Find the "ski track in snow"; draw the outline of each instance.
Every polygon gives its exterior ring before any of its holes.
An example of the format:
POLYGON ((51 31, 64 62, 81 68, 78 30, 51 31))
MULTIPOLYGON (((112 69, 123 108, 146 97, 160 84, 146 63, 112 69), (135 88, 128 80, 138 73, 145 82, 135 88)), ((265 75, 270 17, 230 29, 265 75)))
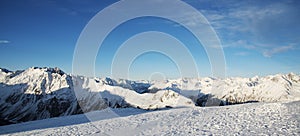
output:
MULTIPOLYGON (((237 105, 218 107, 211 107, 179 108, 165 110, 151 111, 147 111, 129 108, 130 109, 112 109, 116 113, 123 114, 121 117, 109 118, 91 122, 87 122, 80 124, 76 124, 76 119, 80 123, 80 119, 84 118, 84 115, 78 115, 35 121, 24 123, 5 126, 0 127, 1 133, 12 135, 209 135, 213 134, 222 135, 300 135, 300 129, 299 121, 300 117, 300 101, 295 102, 283 103, 257 103, 237 105), (30 127, 35 127, 39 125, 43 126, 49 123, 55 123, 70 122, 70 121, 74 123, 73 125, 56 127, 13 133, 14 129, 21 129, 24 127, 30 130, 30 127), (131 116, 130 113, 134 113, 131 116)), ((99 111, 88 113, 90 114, 108 116, 99 111)), ((110 114, 108 110, 106 114, 110 114)))

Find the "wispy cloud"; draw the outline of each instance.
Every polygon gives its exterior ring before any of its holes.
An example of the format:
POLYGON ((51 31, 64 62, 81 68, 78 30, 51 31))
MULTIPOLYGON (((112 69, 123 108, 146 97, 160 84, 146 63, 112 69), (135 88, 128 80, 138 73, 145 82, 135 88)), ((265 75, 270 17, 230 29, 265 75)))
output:
POLYGON ((218 10, 212 9, 200 10, 207 18, 217 32, 221 38, 224 47, 237 48, 243 48, 260 52, 265 56, 269 57, 275 54, 291 50, 293 46, 281 46, 284 45, 290 45, 293 43, 297 43, 297 46, 300 42, 299 27, 300 10, 299 5, 297 8, 297 1, 293 1, 261 2, 253 4, 246 2, 237 2, 235 3, 223 1, 220 3, 216 4, 218 10))
POLYGON ((275 54, 284 52, 295 49, 294 46, 290 45, 288 46, 282 46, 273 48, 269 50, 264 51, 263 54, 265 57, 271 57, 275 54))
MULTIPOLYGON (((181 14, 177 14, 173 16, 175 18, 185 24, 181 24, 183 25, 192 27, 199 26, 199 23, 203 24, 207 24, 209 23, 205 20, 199 20, 198 15, 198 13, 192 12, 188 12, 182 11, 181 14)), ((172 23, 174 27, 181 27, 181 25, 176 23, 172 23)))
POLYGON ((11 42, 7 40, 0 40, 0 44, 7 44, 11 42))
POLYGON ((248 56, 249 54, 249 52, 237 52, 233 55, 240 56, 248 56))

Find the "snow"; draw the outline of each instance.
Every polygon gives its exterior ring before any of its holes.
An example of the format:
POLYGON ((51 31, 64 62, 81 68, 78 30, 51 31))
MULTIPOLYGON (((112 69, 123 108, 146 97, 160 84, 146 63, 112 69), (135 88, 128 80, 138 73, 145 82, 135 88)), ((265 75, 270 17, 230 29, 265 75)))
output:
POLYGON ((299 76, 292 73, 289 74, 282 74, 272 75, 264 77, 242 78, 239 77, 222 79, 207 78, 191 79, 182 79, 154 82, 150 88, 163 89, 170 89, 176 91, 180 91, 182 95, 184 95, 189 98, 192 91, 195 97, 197 93, 208 94, 212 94, 216 98, 227 101, 235 103, 251 101, 269 102, 284 101, 293 101, 300 100, 300 89, 299 87, 300 83, 299 76))
POLYGON ((43 68, 33 67, 28 69, 19 71, 11 71, 0 68, 0 124, 20 123, 17 124, 0 127, 0 134, 15 133, 19 135, 27 134, 50 135, 50 132, 54 134, 84 134, 84 135, 96 133, 113 135, 117 134, 128 133, 134 129, 134 134, 143 135, 155 135, 216 134, 259 134, 260 131, 264 134, 271 134, 275 133, 282 134, 286 133, 295 134, 299 133, 299 108, 300 94, 300 76, 292 73, 288 74, 280 74, 261 77, 256 76, 251 78, 234 77, 222 79, 208 77, 200 78, 190 78, 170 79, 163 81, 133 81, 125 79, 97 78, 92 78, 81 76, 67 74, 57 68, 43 68), (201 108, 196 106, 216 106, 227 104, 247 103, 248 102, 261 102, 256 104, 247 104, 221 107, 201 108), (89 123, 91 119, 96 122, 89 123), (81 115, 88 112, 87 116, 81 115))
POLYGON ((213 135, 295 135, 300 135, 300 101, 296 102, 282 103, 257 103, 217 107, 204 107, 182 108, 169 109, 153 111, 147 111, 139 109, 128 108, 122 109, 108 109, 100 111, 96 111, 88 113, 99 118, 97 121, 89 122, 84 115, 76 115, 28 122, 24 123, 5 126, 0 127, 0 134, 21 135, 213 135), (111 111, 119 115, 119 117, 111 117, 111 111))
MULTIPOLYGON (((82 90, 91 90, 92 92, 96 92, 101 94, 100 98, 106 98, 108 101, 116 103, 124 100, 125 101, 129 104, 134 107, 138 107, 144 109, 150 109, 165 108, 166 106, 175 107, 180 106, 178 107, 185 106, 194 106, 194 105, 193 101, 180 95, 177 93, 171 90, 162 90, 158 91, 155 93, 145 93, 141 94, 129 89, 120 87, 121 86, 113 86, 105 84, 100 84, 96 82, 95 83, 93 79, 85 78, 81 79, 75 78, 73 78, 73 80, 75 88, 79 88, 80 89, 75 89, 75 91, 81 91, 77 98, 82 99, 83 99, 87 96, 84 96, 82 90)), ((90 99, 90 101, 92 100, 94 99, 90 99)))
POLYGON ((183 106, 187 107, 191 107, 195 106, 194 102, 190 99, 183 96, 178 93, 171 90, 159 90, 154 93, 141 93, 144 88, 151 85, 146 82, 138 82, 126 80, 115 80, 107 78, 101 79, 84 77, 80 76, 68 75, 56 68, 39 68, 33 67, 20 72, 7 72, 7 70, 1 70, 0 95, 0 119, 11 123, 16 123, 34 120, 44 119, 54 117, 78 114, 80 113, 104 109, 108 107, 119 108, 132 107, 146 109, 155 109, 169 107, 179 107, 183 106), (130 90, 134 88, 138 90, 130 90))

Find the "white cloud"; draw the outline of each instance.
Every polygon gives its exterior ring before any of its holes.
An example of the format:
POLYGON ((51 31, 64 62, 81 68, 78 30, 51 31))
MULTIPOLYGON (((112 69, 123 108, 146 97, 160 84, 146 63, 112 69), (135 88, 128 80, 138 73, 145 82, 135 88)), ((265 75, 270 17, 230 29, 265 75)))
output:
POLYGON ((0 44, 7 44, 11 42, 7 40, 0 40, 0 44))
POLYGON ((248 56, 249 54, 249 52, 238 52, 233 55, 240 56, 248 56))
MULTIPOLYGON (((299 10, 293 2, 275 2, 267 3, 263 2, 255 4, 253 4, 246 2, 237 2, 235 3, 229 2, 218 3, 218 11, 214 10, 200 10, 207 18, 217 32, 220 36, 223 44, 223 48, 243 48, 249 50, 257 51, 262 53, 266 57, 270 57, 275 54, 285 52, 296 48, 294 43, 298 46, 299 41, 298 26, 299 10), (292 46, 281 46, 283 45, 294 45, 292 46)), ((244 55, 244 53, 238 53, 237 55, 244 55)))
POLYGON ((205 16, 208 20, 212 22, 213 21, 221 20, 226 18, 226 16, 222 13, 212 10, 200 10, 200 11, 204 16, 205 14, 205 16))
POLYGON ((275 54, 281 53, 284 52, 291 50, 295 49, 294 48, 294 46, 290 45, 288 46, 286 46, 276 47, 272 49, 264 51, 263 54, 265 57, 271 57, 275 54))

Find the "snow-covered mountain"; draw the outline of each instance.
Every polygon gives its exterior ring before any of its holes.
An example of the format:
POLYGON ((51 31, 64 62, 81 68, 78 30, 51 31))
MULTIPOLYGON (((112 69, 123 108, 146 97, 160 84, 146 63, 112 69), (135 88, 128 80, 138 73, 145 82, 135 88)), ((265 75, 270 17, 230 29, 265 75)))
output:
POLYGON ((193 101, 180 95, 172 90, 162 90, 155 93, 145 93, 141 94, 150 84, 141 82, 137 83, 133 81, 123 80, 115 80, 107 78, 90 78, 79 76, 73 76, 66 74, 57 68, 41 68, 33 67, 23 71, 15 71, 15 72, 4 69, 0 69, 0 120, 2 124, 16 123, 25 121, 43 119, 53 117, 63 116, 104 109, 108 107, 118 108, 121 107, 132 107, 146 109, 153 109, 169 107, 188 106, 194 106, 193 101))
POLYGON ((263 77, 256 76, 252 78, 243 78, 239 77, 222 79, 209 78, 189 79, 182 79, 153 82, 149 89, 149 90, 154 89, 160 90, 161 89, 170 89, 179 92, 187 97, 191 97, 196 96, 198 91, 199 95, 198 100, 202 96, 210 95, 218 99, 226 102, 230 104, 249 102, 266 102, 289 101, 294 101, 299 100, 300 96, 300 76, 292 73, 288 74, 283 74, 271 75, 263 77))
POLYGON ((113 109, 108 108, 104 110, 89 112, 89 116, 94 116, 98 118, 92 122, 88 120, 84 114, 75 115, 64 117, 53 118, 3 126, 0 126, 0 135, 25 136, 23 135, 37 136, 52 135, 50 136, 73 135, 120 136, 118 135, 129 136, 135 135, 137 136, 170 135, 239 135, 253 136, 254 135, 280 135, 295 136, 299 135, 300 112, 300 101, 284 103, 286 102, 267 103, 252 103, 240 105, 216 107, 206 107, 180 108, 169 110, 145 111, 145 110, 131 108, 113 109), (121 117, 112 117, 111 114, 119 114, 121 117))
POLYGON ((43 68, 34 67, 21 71, 11 71, 4 69, 0 69, 0 120, 1 124, 17 123, 32 120, 36 120, 54 117, 63 116, 104 109, 108 107, 117 108, 122 108, 129 107, 145 109, 155 109, 169 107, 182 107, 205 106, 231 104, 257 101, 262 102, 291 101, 300 100, 300 75, 291 74, 281 74, 263 77, 243 78, 234 78, 220 79, 210 78, 188 79, 186 78, 174 80, 158 81, 133 81, 121 79, 101 78, 91 78, 66 74, 58 68, 43 68))

